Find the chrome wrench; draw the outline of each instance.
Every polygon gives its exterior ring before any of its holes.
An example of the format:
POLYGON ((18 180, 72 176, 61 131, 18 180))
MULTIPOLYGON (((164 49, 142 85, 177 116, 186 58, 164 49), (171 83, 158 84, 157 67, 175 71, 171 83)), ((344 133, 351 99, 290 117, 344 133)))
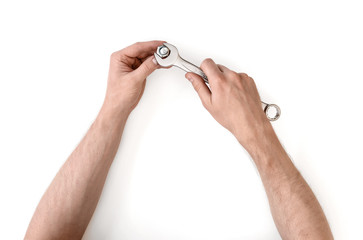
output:
MULTIPOLYGON (((192 72, 202 77, 204 81, 208 84, 208 79, 204 72, 200 68, 189 62, 185 60, 180 56, 176 47, 168 43, 164 43, 163 45, 159 46, 154 54, 155 58, 160 66, 165 67, 175 66, 178 67, 186 72, 192 72)), ((274 121, 278 119, 281 115, 281 111, 279 107, 275 104, 268 104, 261 101, 263 109, 267 117, 270 121, 274 121)))

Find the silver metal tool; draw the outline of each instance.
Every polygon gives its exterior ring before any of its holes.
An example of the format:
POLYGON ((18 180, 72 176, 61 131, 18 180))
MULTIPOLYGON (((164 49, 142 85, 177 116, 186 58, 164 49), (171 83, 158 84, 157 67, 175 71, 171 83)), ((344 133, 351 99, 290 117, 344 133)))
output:
MULTIPOLYGON (((187 72, 192 72, 202 77, 204 81, 208 84, 208 79, 204 72, 200 68, 189 62, 181 58, 176 47, 168 43, 164 43, 163 45, 159 46, 154 54, 155 58, 160 66, 165 67, 175 66, 187 72)), ((265 113, 267 117, 270 121, 274 121, 278 119, 281 115, 281 111, 279 107, 275 104, 268 104, 262 101, 262 106, 265 113)))

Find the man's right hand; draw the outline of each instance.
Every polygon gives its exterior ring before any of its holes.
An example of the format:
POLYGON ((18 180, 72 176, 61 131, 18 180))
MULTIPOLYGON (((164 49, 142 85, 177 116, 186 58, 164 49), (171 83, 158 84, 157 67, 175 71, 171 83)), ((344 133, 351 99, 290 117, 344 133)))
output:
POLYGON ((253 79, 244 73, 237 73, 222 65, 217 64, 211 59, 205 59, 201 65, 201 68, 208 78, 210 87, 210 90, 201 77, 193 73, 187 73, 186 78, 190 81, 197 92, 204 106, 219 123, 235 135, 246 150, 251 153, 257 146, 266 141, 266 136, 273 140, 277 140, 270 123, 262 109, 260 98, 255 84, 253 79))
POLYGON ((269 121, 262 110, 260 98, 253 79, 244 73, 237 73, 221 65, 217 65, 210 58, 202 62, 201 68, 208 77, 210 90, 201 77, 193 73, 187 73, 186 77, 191 81, 205 107, 218 122, 234 134, 239 141, 252 157, 255 162, 263 183, 269 200, 271 212, 277 227, 283 239, 333 239, 329 225, 317 199, 301 175, 291 161, 279 141, 269 121))

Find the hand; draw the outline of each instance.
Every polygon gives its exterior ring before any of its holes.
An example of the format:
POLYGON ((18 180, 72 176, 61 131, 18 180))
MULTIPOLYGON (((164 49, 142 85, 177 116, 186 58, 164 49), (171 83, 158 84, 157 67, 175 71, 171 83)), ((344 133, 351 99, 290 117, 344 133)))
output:
POLYGON ((187 73, 186 78, 192 82, 194 88, 197 92, 204 106, 219 123, 233 133, 248 152, 255 148, 255 144, 258 144, 262 141, 266 141, 266 136, 275 136, 271 125, 262 109, 260 98, 255 84, 253 79, 244 73, 237 73, 222 65, 216 64, 210 59, 205 59, 201 65, 201 68, 208 77, 210 89, 206 85, 201 77, 193 73, 187 73))
POLYGON ((145 87, 146 79, 152 72, 158 68, 158 65, 153 55, 159 45, 163 45, 164 41, 151 41, 149 42, 139 42, 119 51, 115 52, 111 55, 107 90, 104 104, 104 108, 111 109, 112 112, 118 114, 129 114, 136 106, 142 96, 145 87))

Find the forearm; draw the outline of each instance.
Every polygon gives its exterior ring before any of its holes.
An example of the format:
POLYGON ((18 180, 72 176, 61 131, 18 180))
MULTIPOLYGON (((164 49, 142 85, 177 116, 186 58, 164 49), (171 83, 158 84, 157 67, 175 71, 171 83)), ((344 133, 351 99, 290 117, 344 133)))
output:
POLYGON ((112 110, 103 107, 96 119, 83 139, 59 171, 51 184, 42 198, 31 221, 25 239, 81 239, 82 236, 90 220, 98 202, 107 174, 118 148, 122 133, 128 114, 126 113, 117 118, 113 114, 112 110))
POLYGON ((118 148, 124 127, 129 114, 136 106, 142 96, 147 78, 158 66, 152 57, 157 47, 163 43, 162 41, 153 41, 149 42, 140 42, 112 54, 110 60, 110 66, 107 85, 107 89, 104 104, 98 116, 83 139, 59 171, 39 203, 26 233, 26 239, 81 239, 97 205, 107 174, 118 148))
POLYGON ((277 138, 271 126, 267 125, 262 131, 264 132, 261 139, 248 148, 248 150, 256 164, 266 191, 270 206, 271 212, 277 227, 283 239, 333 239, 328 223, 321 207, 315 196, 310 188, 293 164, 277 138))
POLYGON ((251 155, 258 169, 268 197, 272 214, 277 227, 283 239, 332 239, 332 235, 324 214, 317 200, 309 187, 295 167, 281 145, 271 125, 261 107, 261 101, 254 80, 245 73, 237 73, 222 65, 215 64, 213 60, 207 59, 202 62, 201 68, 208 78, 210 89, 205 85, 204 81, 199 75, 189 73, 185 76, 191 81, 204 106, 218 122, 234 134, 240 143, 251 155))

